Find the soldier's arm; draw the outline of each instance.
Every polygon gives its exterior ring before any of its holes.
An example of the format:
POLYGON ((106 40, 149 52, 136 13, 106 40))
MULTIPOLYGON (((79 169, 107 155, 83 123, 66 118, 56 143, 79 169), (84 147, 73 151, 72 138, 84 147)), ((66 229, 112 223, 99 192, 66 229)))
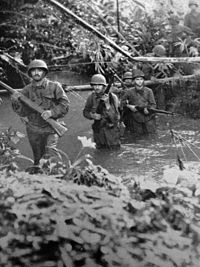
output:
POLYGON ((83 110, 83 116, 88 119, 91 120, 93 119, 92 112, 92 95, 90 95, 87 99, 85 105, 85 106, 83 110))
POLYGON ((149 92, 149 96, 148 107, 146 108, 156 108, 156 103, 154 95, 152 90, 150 88, 149 92))
POLYGON ((70 103, 68 98, 61 85, 62 84, 56 83, 55 92, 56 101, 56 105, 51 110, 51 117, 55 119, 62 117, 64 117, 67 113, 69 109, 69 103, 70 103))
POLYGON ((188 14, 187 13, 184 19, 184 26, 186 26, 190 28, 191 24, 190 26, 190 22, 188 14))
POLYGON ((129 101, 129 95, 128 91, 126 92, 125 93, 122 98, 121 101, 121 105, 122 107, 127 106, 127 105, 129 101))

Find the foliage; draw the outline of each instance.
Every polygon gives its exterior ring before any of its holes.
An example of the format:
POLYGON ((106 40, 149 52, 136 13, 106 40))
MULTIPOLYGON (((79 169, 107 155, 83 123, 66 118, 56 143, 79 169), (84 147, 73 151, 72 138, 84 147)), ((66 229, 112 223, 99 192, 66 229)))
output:
MULTIPOLYGON (((198 222, 199 206, 199 200, 198 189, 195 192, 178 185, 169 186, 165 184, 152 187, 141 185, 133 178, 129 183, 130 196, 126 188, 116 176, 111 187, 103 187, 79 185, 52 176, 40 175, 29 175, 23 172, 17 172, 8 177, 0 172, 1 212, 0 254, 2 267, 17 266, 121 266, 184 266, 198 266, 199 260, 199 234, 200 226, 198 222)), ((92 178, 97 179, 99 174, 105 176, 110 180, 109 172, 102 174, 101 171, 92 178)))
POLYGON ((182 87, 182 93, 177 102, 177 111, 182 110, 189 117, 196 119, 198 119, 200 115, 199 107, 200 91, 198 90, 200 81, 200 77, 199 75, 196 77, 198 78, 191 81, 189 81, 183 86, 182 87))
MULTIPOLYGON (((93 70, 100 72, 105 71, 106 63, 112 61, 116 54, 110 46, 104 44, 100 41, 92 34, 76 24, 69 18, 50 5, 45 1, 37 0, 39 1, 11 1, 6 5, 2 5, 0 30, 2 34, 1 43, 1 49, 15 56, 16 53, 20 54, 24 63, 28 64, 32 58, 37 57, 45 59, 52 66, 56 65, 75 66, 76 71, 77 59, 82 61, 84 57, 90 65, 79 65, 79 70, 88 71, 92 71, 91 67, 96 66, 93 70)), ((161 43, 165 45, 168 51, 171 44, 171 36, 166 34, 169 24, 168 20, 170 12, 173 12, 172 6, 169 10, 161 10, 160 13, 148 14, 143 5, 138 5, 137 2, 131 4, 126 1, 120 2, 120 18, 121 30, 119 34, 116 29, 117 22, 116 13, 116 4, 114 0, 96 1, 70 1, 62 0, 60 2, 101 32, 116 42, 121 46, 126 45, 131 53, 136 54, 132 48, 136 49, 142 55, 151 52, 155 44, 161 43)), ((199 45, 199 41, 185 39, 173 44, 179 48, 179 52, 183 54, 186 40, 187 40, 187 49, 189 52, 190 47, 196 47, 198 53, 199 45)))
MULTIPOLYGON (((0 258, 2 267, 22 266, 46 266, 50 267, 63 266, 86 266, 118 266, 126 267, 130 266, 143 267, 155 266, 186 267, 197 267, 199 263, 200 248, 199 244, 200 236, 199 212, 200 180, 199 174, 188 170, 181 171, 176 169, 172 169, 165 172, 162 182, 154 182, 132 177, 127 180, 112 175, 100 166, 95 166, 88 158, 83 156, 84 147, 94 147, 94 143, 85 137, 78 137, 82 144, 82 148, 73 163, 68 162, 68 171, 63 177, 55 173, 32 175, 6 167, 0 163, 0 194, 1 217, 0 224, 0 258), (81 165, 86 158, 87 165, 81 165)), ((10 141, 17 143, 22 136, 10 129, 1 134, 1 153, 10 149, 10 141)))
MULTIPOLYGON (((104 73, 108 81, 109 79, 109 68, 113 68, 121 78, 123 73, 137 67, 141 68, 141 63, 130 62, 130 60, 114 50, 110 45, 103 42, 92 33, 77 24, 69 17, 49 4, 48 1, 37 0, 33 1, 28 1, 3 1, 2 5, 0 25, 1 36, 0 43, 1 48, 0 59, 0 78, 6 80, 12 86, 22 87, 29 82, 24 73, 26 69, 16 62, 17 61, 26 65, 34 58, 42 58, 46 60, 49 66, 50 70, 57 70, 68 69, 91 76, 94 73, 99 72, 104 73), (6 54, 13 56, 16 61, 10 59, 6 61, 6 54)), ((118 33, 116 11, 116 0, 93 1, 89 0, 85 1, 76 0, 76 1, 62 0, 58 1, 68 8, 98 30, 103 34, 108 37, 133 56, 142 55, 152 55, 152 50, 156 44, 161 44, 166 48, 167 56, 177 57, 184 56, 198 56, 200 49, 200 45, 199 38, 185 34, 183 25, 178 25, 177 28, 173 28, 170 21, 171 15, 175 13, 173 6, 169 4, 164 8, 156 8, 153 13, 149 13, 144 4, 140 4, 136 1, 120 1, 120 31, 118 33)), ((149 73, 145 74, 150 80, 152 76, 159 78, 169 77, 180 74, 185 75, 193 73, 195 68, 190 63, 188 68, 184 64, 150 63, 148 69, 149 73)), ((173 84, 169 91, 175 91, 173 84)), ((164 98, 172 100, 169 95, 164 98)))
POLYGON ((16 170, 18 170, 17 159, 20 158, 22 158, 30 161, 32 160, 22 155, 21 154, 18 149, 17 150, 15 146, 20 140, 20 139, 24 137, 24 135, 23 134, 19 132, 14 130, 10 127, 10 128, 0 133, 0 170, 6 170, 7 173, 11 173, 16 170))

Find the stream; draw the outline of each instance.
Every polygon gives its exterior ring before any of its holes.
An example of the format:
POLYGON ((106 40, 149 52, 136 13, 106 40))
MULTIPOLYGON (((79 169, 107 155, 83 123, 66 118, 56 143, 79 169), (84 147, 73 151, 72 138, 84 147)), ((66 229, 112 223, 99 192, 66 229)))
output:
MULTIPOLYGON (((103 167, 113 174, 131 178, 132 176, 153 178, 154 179, 162 179, 163 171, 171 166, 177 165, 177 153, 185 165, 186 161, 194 164, 200 162, 200 129, 199 120, 193 120, 181 116, 157 115, 157 135, 153 137, 143 137, 135 139, 127 135, 122 138, 122 145, 120 150, 114 151, 100 151, 93 148, 84 148, 80 155, 87 153, 91 155, 93 163, 103 167), (169 123, 178 138, 173 139, 169 127, 169 123)), ((82 148, 81 142, 76 138, 79 136, 86 136, 88 139, 92 137, 91 122, 83 117, 82 112, 87 96, 91 93, 90 91, 78 92, 67 92, 70 102, 70 109, 64 120, 69 131, 60 138, 58 148, 62 149, 68 156, 73 163, 82 148)), ((9 96, 5 94, 1 96, 3 103, 0 107, 0 129, 6 129, 11 126, 15 130, 20 131, 26 135, 25 126, 18 116, 13 112, 9 96)), ((63 83, 72 84, 81 84, 81 82, 87 83, 88 81, 81 81, 77 79, 68 81, 71 76, 67 76, 63 73, 56 74, 51 74, 51 79, 57 79, 63 83)), ((32 158, 32 153, 26 136, 17 145, 17 147, 23 155, 32 158)), ((30 165, 29 161, 20 159, 19 164, 22 169, 30 165)))

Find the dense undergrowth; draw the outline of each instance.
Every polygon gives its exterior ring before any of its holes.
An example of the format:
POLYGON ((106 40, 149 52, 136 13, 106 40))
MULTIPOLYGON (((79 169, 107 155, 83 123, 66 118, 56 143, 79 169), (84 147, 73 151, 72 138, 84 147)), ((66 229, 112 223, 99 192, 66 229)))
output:
MULTIPOLYGON (((94 166, 88 156, 84 158, 83 150, 74 163, 68 162, 59 170, 61 165, 57 166, 57 173, 47 172, 47 166, 53 168, 51 164, 47 165, 43 174, 31 175, 25 172, 20 172, 15 168, 9 168, 11 161, 5 164, 7 155, 12 154, 12 165, 16 158, 11 147, 11 143, 16 133, 11 130, 3 135, 7 141, 3 143, 1 138, 0 154, 4 159, 4 166, 1 161, 0 182, 0 266, 5 267, 48 267, 70 267, 83 266, 87 267, 104 266, 164 267, 171 266, 184 267, 188 266, 195 267, 199 266, 200 245, 199 247, 200 231, 199 219, 200 215, 200 181, 198 171, 192 175, 190 171, 171 170, 160 184, 148 183, 148 181, 138 181, 137 177, 127 180, 113 176, 100 166, 94 166)), ((83 145, 91 145, 88 141, 82 137, 83 145)))

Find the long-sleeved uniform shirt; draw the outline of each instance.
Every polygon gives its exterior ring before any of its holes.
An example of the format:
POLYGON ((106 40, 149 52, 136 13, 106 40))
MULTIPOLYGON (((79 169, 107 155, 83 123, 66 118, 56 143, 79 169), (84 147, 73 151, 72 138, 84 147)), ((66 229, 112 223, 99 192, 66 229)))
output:
MULTIPOLYGON (((51 110, 52 114, 52 118, 56 119, 61 118, 68 112, 69 106, 69 100, 62 87, 60 83, 51 81, 45 78, 43 81, 41 86, 37 87, 34 81, 25 87, 24 88, 21 93, 29 99, 34 102, 38 105, 45 110, 51 110)), ((35 111, 24 104, 19 103, 18 101, 18 105, 13 104, 13 109, 19 116, 28 118, 28 124, 30 125, 37 126, 41 128, 50 127, 48 123, 41 117, 41 114, 35 111)))
POLYGON ((156 108, 156 104, 153 92, 150 88, 144 86, 142 90, 138 90, 134 87, 128 90, 123 97, 122 102, 125 106, 126 104, 126 100, 128 100, 128 104, 133 105, 135 105, 141 107, 152 108, 156 108))
MULTIPOLYGON (((92 92, 88 97, 84 108, 83 113, 84 117, 91 120, 92 119, 91 114, 96 112, 100 101, 101 97, 99 97, 94 93, 96 92, 92 92)), ((114 104, 115 111, 117 114, 118 115, 119 100, 115 94, 111 93, 113 101, 114 101, 113 106, 114 104)))
POLYGON ((103 103, 102 109, 99 110, 99 105, 101 97, 96 95, 94 91, 88 97, 83 111, 83 115, 88 119, 92 120, 91 114, 94 113, 98 113, 102 115, 101 120, 94 120, 94 122, 92 125, 94 141, 96 143, 96 147, 99 148, 112 148, 116 147, 116 148, 120 146, 120 138, 118 126, 119 118, 119 110, 118 112, 119 103, 118 99, 116 95, 112 93, 109 94, 110 102, 110 109, 109 107, 108 111, 103 103))
POLYGON ((195 14, 191 13, 186 14, 185 18, 184 19, 184 25, 190 28, 193 32, 194 33, 199 37, 200 35, 200 12, 196 12, 195 14))

